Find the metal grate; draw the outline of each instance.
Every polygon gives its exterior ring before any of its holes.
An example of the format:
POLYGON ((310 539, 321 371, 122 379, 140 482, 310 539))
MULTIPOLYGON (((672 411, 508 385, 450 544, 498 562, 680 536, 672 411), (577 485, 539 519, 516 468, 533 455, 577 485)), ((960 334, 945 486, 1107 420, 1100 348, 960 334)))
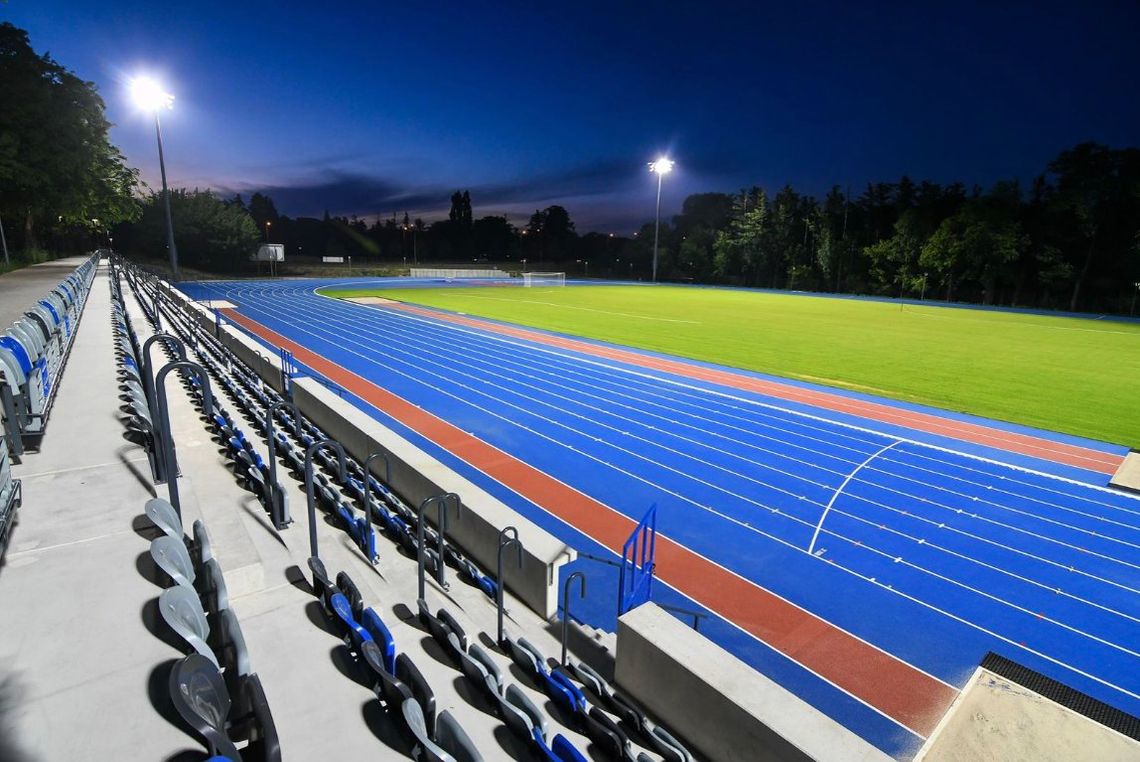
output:
POLYGON ((991 652, 981 662, 981 667, 1051 700, 1090 719, 1140 742, 1140 718, 1127 713, 998 654, 991 652))

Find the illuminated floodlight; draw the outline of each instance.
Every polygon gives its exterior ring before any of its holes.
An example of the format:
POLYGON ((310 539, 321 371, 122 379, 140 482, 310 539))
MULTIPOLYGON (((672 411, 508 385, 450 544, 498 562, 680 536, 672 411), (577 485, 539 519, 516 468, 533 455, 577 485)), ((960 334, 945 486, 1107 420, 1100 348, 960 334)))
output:
POLYGON ((130 80, 130 90, 133 101, 140 109, 150 112, 156 112, 163 108, 170 109, 174 99, 173 95, 165 91, 161 84, 149 77, 138 77, 130 80))
POLYGON ((658 174, 656 213, 654 233, 654 241, 652 267, 652 281, 657 282, 658 249, 662 184, 663 177, 674 169, 674 161, 661 155, 656 161, 649 163, 650 172, 658 174))
POLYGON ((174 96, 166 92, 163 86, 153 78, 141 75, 128 81, 131 98, 139 109, 153 115, 154 119, 166 223, 167 241, 173 281, 180 281, 180 274, 176 244, 174 237, 169 188, 168 189, 160 121, 160 110, 172 108, 174 96))

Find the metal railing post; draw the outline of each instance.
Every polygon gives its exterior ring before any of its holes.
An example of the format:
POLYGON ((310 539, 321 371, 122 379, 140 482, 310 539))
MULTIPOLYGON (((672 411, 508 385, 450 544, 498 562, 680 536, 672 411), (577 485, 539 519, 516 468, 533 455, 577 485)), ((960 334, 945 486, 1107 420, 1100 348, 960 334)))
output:
MULTIPOLYGON (((365 515, 372 521, 371 498, 371 487, 372 479, 370 470, 373 460, 379 457, 383 457, 385 464, 385 484, 390 486, 391 481, 391 465, 390 460, 386 452, 380 450, 370 453, 366 458, 363 466, 365 515)), ((377 491, 377 504, 381 506, 383 505, 378 488, 377 491)))
MULTIPOLYGON (((141 379, 148 407, 152 411, 156 409, 155 381, 152 371, 153 365, 150 354, 150 349, 155 342, 160 340, 169 347, 173 345, 177 351, 177 357, 181 360, 186 360, 187 356, 184 344, 179 338, 170 334, 158 332, 147 338, 143 344, 138 357, 140 364, 141 379)), ((160 445, 157 452, 156 463, 158 470, 156 482, 160 484, 169 479, 177 470, 176 462, 166 462, 166 454, 160 445)), ((161 429, 163 424, 161 420, 156 419, 153 423, 157 427, 154 432, 157 441, 163 439, 165 435, 161 429)))
MULTIPOLYGON (((169 363, 159 370, 155 380, 158 404, 158 416, 161 420, 161 442, 160 446, 164 453, 164 458, 167 464, 175 463, 173 438, 169 421, 169 413, 165 380, 170 371, 180 368, 186 368, 197 373, 203 390, 203 404, 208 416, 213 412, 213 398, 209 377, 202 366, 191 361, 183 359, 169 363)), ((180 501, 177 484, 177 474, 172 471, 168 473, 167 483, 170 502, 181 520, 180 501)))
POLYGON ((515 545, 517 552, 517 567, 521 570, 523 563, 523 548, 518 536, 517 527, 509 526, 502 529, 499 534, 497 557, 496 597, 497 617, 497 643, 501 645, 504 641, 504 591, 503 568, 503 552, 507 546, 515 545))
POLYGON ((329 437, 311 444, 306 451, 305 462, 305 479, 309 525, 310 549, 312 558, 319 558, 316 519, 316 506, 314 488, 313 457, 316 452, 325 446, 330 447, 336 451, 338 457, 339 475, 341 482, 347 481, 347 466, 345 452, 342 445, 329 437))
POLYGON ((437 503, 439 507, 437 523, 438 537, 438 553, 439 561, 437 567, 437 581, 444 591, 449 590, 449 584, 445 579, 445 533, 448 526, 448 518, 447 514, 448 498, 454 498, 457 519, 461 518, 463 511, 461 500, 456 493, 446 493, 437 503))
POLYGON ((440 528, 439 557, 437 573, 437 581, 446 590, 446 585, 443 568, 444 564, 443 551, 444 546, 442 534, 444 528, 442 524, 446 521, 446 503, 449 498, 454 497, 459 511, 463 510, 458 495, 454 493, 447 493, 426 498, 421 502, 417 510, 417 549, 418 571, 418 600, 425 600, 425 556, 424 515, 427 507, 434 503, 441 503, 440 512, 440 528))
POLYGON ((583 572, 577 571, 571 574, 564 583, 563 592, 563 616, 561 636, 561 665, 566 666, 567 662, 567 649, 568 627, 570 619, 570 604, 569 593, 571 584, 575 578, 579 578, 580 584, 579 595, 580 599, 585 597, 586 593, 586 578, 583 572))
POLYGON ((270 492, 272 520, 277 529, 284 529, 291 521, 282 493, 281 497, 280 506, 278 506, 277 465, 274 429, 274 417, 278 409, 287 407, 292 410, 294 426, 294 432, 299 440, 301 430, 299 413, 295 405, 289 401, 281 401, 269 406, 266 415, 266 432, 268 456, 270 475, 270 492))

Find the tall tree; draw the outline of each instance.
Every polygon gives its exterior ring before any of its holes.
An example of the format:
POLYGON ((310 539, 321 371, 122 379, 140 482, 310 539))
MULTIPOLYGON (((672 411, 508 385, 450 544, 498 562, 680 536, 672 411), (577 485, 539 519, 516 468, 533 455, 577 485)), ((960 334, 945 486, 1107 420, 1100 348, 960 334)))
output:
POLYGON ((0 212, 23 219, 23 247, 36 248, 42 234, 56 225, 95 225, 108 226, 137 216, 139 209, 134 194, 138 186, 138 172, 126 165, 124 157, 108 138, 109 123, 105 117, 103 103, 92 83, 86 82, 48 56, 35 54, 26 32, 7 22, 0 25, 0 212))

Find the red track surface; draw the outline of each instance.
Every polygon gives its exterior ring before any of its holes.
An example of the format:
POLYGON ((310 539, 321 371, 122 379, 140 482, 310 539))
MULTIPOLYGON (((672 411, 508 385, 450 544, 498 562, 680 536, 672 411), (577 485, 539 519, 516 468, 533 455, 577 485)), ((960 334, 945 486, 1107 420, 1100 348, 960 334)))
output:
MULTIPOLYGON (((658 578, 919 735, 927 737, 958 693, 954 688, 775 595, 659 533, 656 546, 658 578)), ((275 346, 287 348, 300 361, 555 516, 620 554, 621 547, 634 529, 636 522, 565 484, 250 319, 230 308, 218 312, 275 346)), ((596 355, 601 348, 582 343, 596 355)))
POLYGON ((753 378, 729 371, 702 367, 689 363, 547 334, 537 331, 405 304, 391 304, 385 306, 487 331, 672 374, 809 405, 921 431, 1107 474, 1114 474, 1124 460, 1122 456, 967 422, 951 420, 935 415, 776 382, 753 378))

